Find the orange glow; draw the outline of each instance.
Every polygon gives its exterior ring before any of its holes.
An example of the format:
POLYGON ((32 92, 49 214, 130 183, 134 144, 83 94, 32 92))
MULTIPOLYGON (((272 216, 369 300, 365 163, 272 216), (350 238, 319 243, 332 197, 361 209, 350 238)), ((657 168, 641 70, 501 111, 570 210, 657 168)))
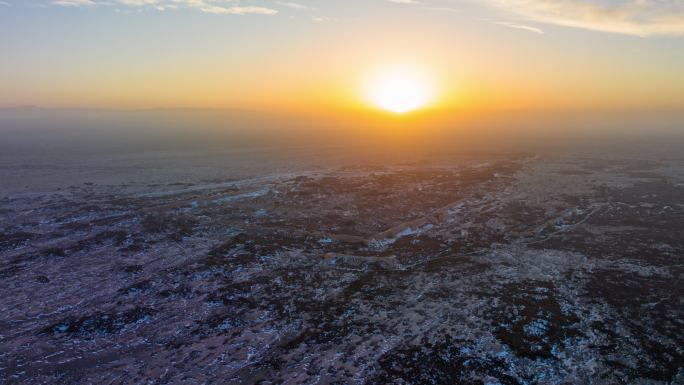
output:
POLYGON ((401 114, 422 108, 430 104, 435 99, 435 89, 434 82, 427 73, 418 69, 406 66, 398 66, 384 69, 372 75, 365 86, 365 96, 372 104, 382 109, 396 113, 401 114))

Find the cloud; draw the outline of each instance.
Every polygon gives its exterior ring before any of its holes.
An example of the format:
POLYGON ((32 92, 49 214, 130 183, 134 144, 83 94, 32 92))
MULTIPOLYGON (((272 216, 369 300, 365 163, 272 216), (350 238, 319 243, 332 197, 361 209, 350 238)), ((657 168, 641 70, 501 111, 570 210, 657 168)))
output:
POLYGON ((644 37, 658 35, 684 35, 684 1, 679 0, 530 0, 487 0, 496 7, 513 13, 527 20, 544 23, 613 33, 633 35, 644 37))
POLYGON ((199 8, 204 12, 216 14, 228 14, 239 15, 252 14, 273 15, 278 13, 278 11, 274 9, 264 7, 246 6, 248 7, 236 6, 227 7, 219 6, 207 5, 199 8))
POLYGON ((508 27, 510 28, 523 30, 539 34, 544 34, 544 31, 539 28, 523 24, 514 23, 510 22, 502 21, 500 22, 495 22, 495 24, 508 27))
POLYGON ((385 1, 396 4, 412 5, 417 6, 423 9, 434 11, 447 12, 460 12, 460 10, 455 8, 440 6, 434 6, 422 1, 416 0, 385 0, 385 1))
POLYGON ((51 4, 62 6, 69 6, 73 7, 84 6, 91 6, 96 4, 91 0, 56 0, 51 3, 51 4))
POLYGON ((277 1, 276 4, 289 8, 293 9, 302 10, 308 9, 310 8, 306 6, 299 3, 291 2, 289 2, 277 1))
POLYGON ((162 2, 158 0, 119 0, 119 3, 129 6, 138 6, 153 5, 157 5, 162 2))
MULTIPOLYGON (((73 7, 102 5, 103 6, 123 6, 132 9, 140 10, 146 8, 155 9, 161 11, 183 7, 197 9, 203 12, 215 14, 245 15, 249 14, 268 15, 278 14, 278 10, 270 7, 262 6, 245 6, 241 4, 239 0, 52 0, 51 4, 59 6, 73 7)), ((297 3, 287 2, 275 2, 278 4, 293 9, 304 9, 307 8, 297 3)))
MULTIPOLYGON (((684 35, 684 0, 483 0, 468 0, 472 3, 485 3, 514 15, 524 20, 539 23, 551 24, 597 31, 640 36, 644 37, 662 35, 670 35, 679 36, 684 35)), ((501 22, 496 24, 537 33, 544 33, 541 29, 522 22, 501 22)), ((393 3, 423 5, 427 3, 417 0, 384 0, 393 3)), ((429 9, 454 11, 454 9, 433 7, 429 9)), ((463 2, 463 0, 449 0, 453 2, 463 2)))
POLYGON ((393 3, 404 4, 410 4, 417 5, 422 3, 416 0, 386 0, 393 3))

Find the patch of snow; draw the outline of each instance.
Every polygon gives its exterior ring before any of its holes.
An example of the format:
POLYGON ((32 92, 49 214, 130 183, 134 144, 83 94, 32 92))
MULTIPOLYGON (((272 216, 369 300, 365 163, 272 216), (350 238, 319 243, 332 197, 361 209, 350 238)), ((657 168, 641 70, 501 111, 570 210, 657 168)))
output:
POLYGON ((548 321, 541 319, 536 319, 530 324, 526 324, 523 329, 527 335, 538 336, 542 336, 546 335, 548 328, 548 321))
POLYGON ((216 204, 222 204, 236 201, 244 199, 251 199, 261 197, 267 195, 270 191, 270 189, 264 189, 255 191, 241 194, 229 196, 212 201, 216 204))

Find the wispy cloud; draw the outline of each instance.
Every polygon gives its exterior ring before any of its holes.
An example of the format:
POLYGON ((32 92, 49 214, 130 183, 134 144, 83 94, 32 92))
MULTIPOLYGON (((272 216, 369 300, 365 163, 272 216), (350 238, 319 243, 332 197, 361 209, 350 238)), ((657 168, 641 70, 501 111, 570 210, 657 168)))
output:
MULTIPOLYGON (((543 29, 527 24, 531 22, 550 24, 606 32, 640 36, 644 37, 658 35, 684 35, 684 0, 483 0, 486 4, 515 16, 522 21, 500 22, 495 24, 537 33, 544 33, 543 29)), ((394 3, 418 5, 427 8, 435 4, 431 1, 413 0, 383 0, 394 3)), ((479 0, 466 0, 471 3, 480 4, 484 2, 479 0)), ((464 4, 464 0, 448 0, 454 3, 464 4)), ((437 10, 441 8, 433 6, 429 9, 437 10)), ((440 9, 454 11, 450 7, 440 9)))
MULTIPOLYGON (((538 33, 545 32, 534 24, 539 23, 557 25, 599 31, 647 37, 658 35, 684 35, 684 0, 439 0, 381 0, 387 3, 410 5, 427 9, 442 11, 456 11, 457 9, 442 6, 450 2, 462 5, 466 2, 480 4, 484 3, 494 9, 502 10, 507 16, 500 17, 508 21, 496 23, 503 26, 538 33)), ((43 0, 54 5, 67 7, 100 6, 116 6, 125 9, 150 9, 165 10, 183 8, 190 8, 213 14, 242 15, 252 14, 261 15, 275 15, 281 10, 311 10, 306 1, 290 0, 55 0, 43 0)), ((0 5, 8 5, 6 0, 0 0, 0 5)))
POLYGON ((386 0, 389 2, 400 4, 411 4, 416 5, 421 4, 421 2, 416 0, 386 0))
MULTIPOLYGON (((183 7, 197 9, 207 13, 216 14, 243 15, 251 14, 264 15, 273 15, 279 12, 276 8, 267 5, 261 6, 251 5, 245 5, 239 0, 52 0, 51 4, 58 6, 72 7, 93 6, 120 6, 137 10, 148 8, 155 9, 161 11, 176 9, 183 7)), ((293 9, 305 9, 306 7, 297 3, 291 2, 271 2, 269 3, 293 9)))
POLYGON ((52 2, 52 4, 62 6, 78 7, 79 6, 91 6, 96 4, 91 0, 56 0, 52 2))
POLYGON ((199 9, 205 12, 215 14, 224 14, 241 15, 252 14, 273 15, 277 14, 278 10, 273 9, 264 7, 248 6, 232 6, 228 7, 211 5, 200 6, 199 9))
POLYGON ((455 12, 459 12, 459 10, 455 8, 449 7, 431 5, 431 3, 418 0, 384 0, 387 2, 397 4, 411 5, 419 7, 419 8, 434 11, 455 12))
POLYGON ((503 21, 499 21, 501 22, 495 22, 495 24, 507 27, 509 28, 518 29, 522 30, 539 34, 544 34, 543 30, 539 28, 523 24, 516 23, 503 21))
POLYGON ((640 36, 667 35, 684 35, 684 0, 578 0, 487 0, 496 7, 503 9, 527 20, 544 23, 607 32, 640 36))
POLYGON ((276 4, 280 5, 287 8, 301 10, 309 9, 309 7, 299 3, 293 2, 289 2, 277 1, 276 4))
POLYGON ((158 5, 163 2, 159 0, 119 0, 119 2, 125 5, 132 6, 137 6, 154 5, 158 5))

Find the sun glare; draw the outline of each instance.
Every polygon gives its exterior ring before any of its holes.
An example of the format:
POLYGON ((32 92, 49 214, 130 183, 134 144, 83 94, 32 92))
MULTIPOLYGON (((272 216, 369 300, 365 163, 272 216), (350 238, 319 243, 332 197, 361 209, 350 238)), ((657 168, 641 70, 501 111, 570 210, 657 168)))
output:
POLYGON ((379 71, 371 76, 367 82, 366 87, 366 96, 369 101, 376 106, 382 109, 399 114, 416 110, 424 107, 432 102, 435 93, 433 80, 426 73, 415 68, 407 67, 394 67, 379 71))

